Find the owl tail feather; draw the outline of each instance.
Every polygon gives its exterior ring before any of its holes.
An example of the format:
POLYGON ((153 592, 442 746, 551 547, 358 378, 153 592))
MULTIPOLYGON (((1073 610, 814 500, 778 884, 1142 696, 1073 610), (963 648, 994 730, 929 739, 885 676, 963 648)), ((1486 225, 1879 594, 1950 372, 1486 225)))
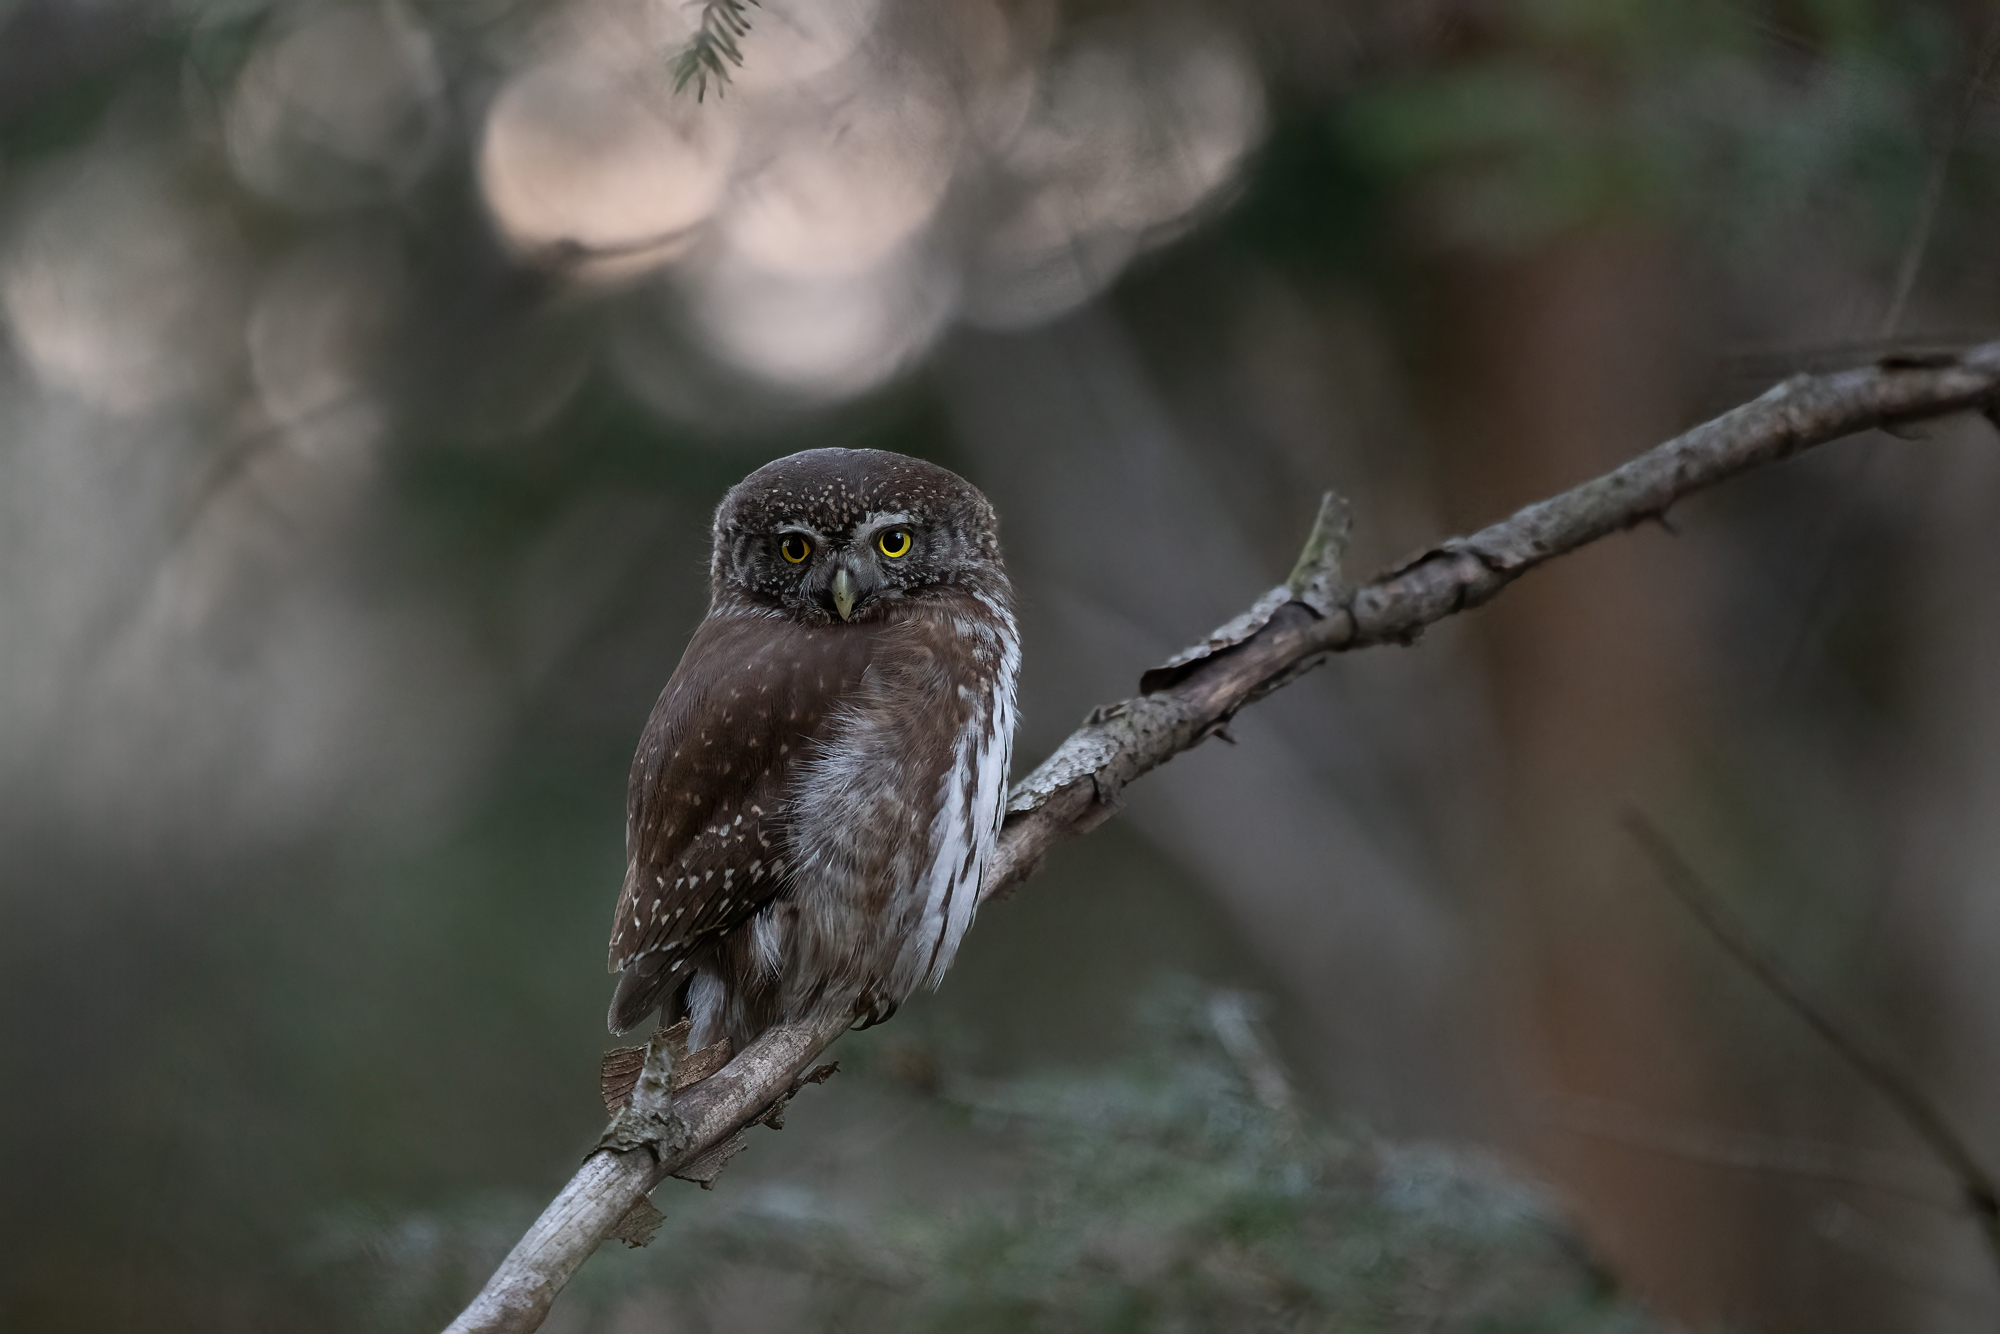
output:
POLYGON ((622 1034, 637 1026, 668 1002, 673 991, 689 975, 685 968, 667 968, 668 959, 664 954, 657 953, 639 958, 621 974, 607 1015, 607 1026, 613 1035, 622 1034))

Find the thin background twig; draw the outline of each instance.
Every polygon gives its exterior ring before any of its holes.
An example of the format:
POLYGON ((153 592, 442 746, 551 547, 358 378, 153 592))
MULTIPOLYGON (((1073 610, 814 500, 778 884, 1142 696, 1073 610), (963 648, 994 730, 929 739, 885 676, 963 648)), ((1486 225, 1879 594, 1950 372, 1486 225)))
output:
POLYGON ((1926 1146, 1958 1178, 1964 1202, 1979 1223, 1996 1267, 2000 1269, 2000 1189, 1964 1138, 1935 1101, 1886 1053, 1869 1043, 1818 1005, 1791 979, 1783 964, 1716 895, 1661 830, 1637 809, 1627 811, 1624 822, 1629 834, 1660 870, 1663 882, 1697 922, 1771 994, 1782 1002, 1830 1046, 1868 1086, 1885 1099, 1926 1146))
MULTIPOLYGON (((2000 17, 1990 22, 1952 118, 1934 150, 1917 211, 1900 260, 1894 285, 1875 338, 1883 343, 1895 339, 1900 332, 1924 262, 1933 239, 1952 165, 1980 100, 2000 58, 2000 17)), ((1813 545, 1817 548, 1816 570, 1794 632, 1777 672, 1777 689, 1782 690, 1792 680, 1821 621, 1836 565, 1835 557, 1867 493, 1862 481, 1877 457, 1879 441, 1870 440, 1855 451, 1833 512, 1826 518, 1813 545)))

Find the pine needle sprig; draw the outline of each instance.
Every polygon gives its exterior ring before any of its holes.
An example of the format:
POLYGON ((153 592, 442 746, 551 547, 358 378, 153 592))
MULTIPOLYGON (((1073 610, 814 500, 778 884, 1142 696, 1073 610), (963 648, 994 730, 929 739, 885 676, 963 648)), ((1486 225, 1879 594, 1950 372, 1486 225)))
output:
POLYGON ((729 80, 730 66, 741 66, 744 58, 738 41, 750 31, 748 7, 759 4, 761 0, 702 0, 700 21, 697 31, 673 61, 674 89, 678 94, 690 83, 694 83, 698 102, 704 100, 706 91, 712 80, 720 97, 729 80))

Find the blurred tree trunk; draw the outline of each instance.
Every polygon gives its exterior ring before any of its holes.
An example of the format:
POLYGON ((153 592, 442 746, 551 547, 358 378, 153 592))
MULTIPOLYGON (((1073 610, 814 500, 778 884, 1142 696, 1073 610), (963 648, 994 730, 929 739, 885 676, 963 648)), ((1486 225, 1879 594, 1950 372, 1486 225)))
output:
MULTIPOLYGON (((1024 666, 1022 754, 1053 746, 1088 706, 1132 690, 1135 664, 1163 661, 1287 572, 1259 561, 1252 541, 1220 498, 1230 440, 1188 441, 1117 318, 1099 309, 1022 336, 961 336, 943 374, 959 441, 981 460, 995 504, 1006 514, 1009 562, 1024 593, 1024 633, 1037 647, 1024 666)), ((1204 878, 1314 1027, 1323 1076, 1338 1088, 1343 1105, 1401 1133, 1463 1133, 1466 1125, 1438 1112, 1468 1102, 1466 1011, 1454 986, 1456 924, 1423 894, 1386 839, 1344 804, 1320 771, 1330 735, 1361 733, 1355 703, 1315 677, 1242 715, 1230 729, 1241 746, 1205 745, 1127 794, 1129 822, 1204 878)), ((1311 517, 1303 504, 1278 521, 1301 533, 1311 517)))
MULTIPOLYGON (((2000 1157, 2000 973, 1992 964, 2000 952, 2000 699, 2000 548, 2000 455, 1991 426, 1969 420, 1939 425, 1935 445, 1926 449, 1925 484, 1908 517, 1920 543, 1915 567, 1933 573, 1918 589, 1908 653, 1911 747, 1901 825, 1884 833, 1899 840, 1897 866, 1878 909, 1893 942, 1906 1020, 1901 1031, 1926 1034, 1928 1049, 1909 1052, 1911 1067, 1971 1135, 1973 1148, 1991 1165, 2000 1157)), ((1964 1218, 1931 1210, 1896 1217, 1893 1232, 1927 1260, 1936 1285, 1987 1304, 1994 1287, 1991 1259, 1964 1218)), ((1904 1327, 1955 1331, 1968 1327, 1962 1299, 1924 1302, 1928 1320, 1904 1327)))
MULTIPOLYGON (((1676 948, 1683 935, 1662 932, 1640 907, 1658 898, 1617 823, 1621 805, 1673 792, 1680 743, 1701 722, 1700 568, 1692 546, 1652 527, 1601 544, 1523 582, 1517 594, 1479 620, 1502 749, 1495 781, 1505 835, 1491 862, 1483 915, 1497 939, 1496 981, 1511 1003, 1513 1062, 1523 1092, 1596 1097, 1698 1121, 1713 1115, 1717 1094, 1676 948)), ((1660 354, 1687 317, 1666 246, 1650 234, 1625 231, 1576 235, 1519 257, 1452 264, 1444 292, 1441 378, 1458 389, 1433 397, 1443 410, 1445 501, 1453 530, 1612 466, 1674 431, 1689 378, 1683 361, 1660 354)), ((1696 1321, 1743 1310, 1762 1240, 1745 1232, 1741 1179, 1534 1123, 1530 1104, 1527 1136, 1548 1175, 1570 1194, 1607 1259, 1671 1312, 1696 1321)))

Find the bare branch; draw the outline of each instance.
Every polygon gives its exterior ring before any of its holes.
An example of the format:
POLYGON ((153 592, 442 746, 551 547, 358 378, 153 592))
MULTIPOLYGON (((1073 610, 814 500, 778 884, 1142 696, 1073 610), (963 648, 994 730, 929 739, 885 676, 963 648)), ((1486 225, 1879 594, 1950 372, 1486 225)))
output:
POLYGON ((1761 396, 1556 497, 1532 505, 1469 537, 1449 540, 1355 589, 1323 616, 1298 601, 1283 601, 1254 634, 1215 652, 1186 654, 1142 678, 1142 696, 1101 708, 1014 791, 1000 849, 981 886, 989 898, 1032 872, 1050 846, 1067 835, 1085 832, 1113 812, 1122 786, 1224 727, 1235 713, 1335 652, 1383 644, 1413 642, 1429 624, 1482 604, 1533 567, 1615 532, 1663 517, 1677 500, 1720 481, 1857 431, 1984 409, 2000 397, 2000 342, 1959 351, 1918 358, 1888 358, 1873 366, 1825 375, 1794 377, 1761 396))
POLYGON ((447 1334, 523 1334, 540 1326, 557 1294, 594 1250, 651 1190, 671 1174, 719 1146, 791 1091, 795 1081, 850 1023, 843 1015, 825 1015, 804 1023, 774 1028, 758 1038, 716 1075, 680 1095, 672 1110, 687 1132, 686 1148, 662 1156, 652 1147, 594 1152, 504 1261, 472 1304, 448 1327, 447 1334))
POLYGON ((1978 1222, 1996 1266, 2000 1266, 2000 1189, 1944 1112, 1895 1061, 1860 1038, 1814 1002, 1792 981, 1781 963, 1720 900, 1661 831, 1642 814, 1634 810, 1626 816, 1627 829, 1661 871, 1664 882, 1707 932, 1767 989, 1812 1028, 1868 1086, 1881 1095, 1933 1153, 1957 1177, 1963 1201, 1978 1222))
MULTIPOLYGON (((1053 844, 1093 828, 1115 812, 1124 785, 1223 729, 1236 713, 1339 651, 1414 640, 1432 623, 1485 602, 1535 566, 1638 523, 1662 520, 1671 506, 1693 492, 1815 445, 1870 428, 1985 410, 2000 399, 2000 342, 1952 353, 1900 359, 1829 375, 1795 377, 1757 399, 1655 448, 1614 470, 1465 538, 1452 539, 1349 591, 1337 566, 1346 531, 1345 506, 1330 498, 1293 578, 1201 645, 1141 677, 1141 695, 1095 710, 1083 726, 1012 792, 998 848, 981 881, 982 903, 1031 875, 1053 844)), ((592 1155, 447 1333, 534 1330, 563 1284, 652 1188, 717 1148, 795 1090, 798 1079, 849 1024, 836 1014, 768 1031, 719 1072, 675 1098, 671 1118, 687 1131, 685 1149, 602 1150, 592 1155)))

